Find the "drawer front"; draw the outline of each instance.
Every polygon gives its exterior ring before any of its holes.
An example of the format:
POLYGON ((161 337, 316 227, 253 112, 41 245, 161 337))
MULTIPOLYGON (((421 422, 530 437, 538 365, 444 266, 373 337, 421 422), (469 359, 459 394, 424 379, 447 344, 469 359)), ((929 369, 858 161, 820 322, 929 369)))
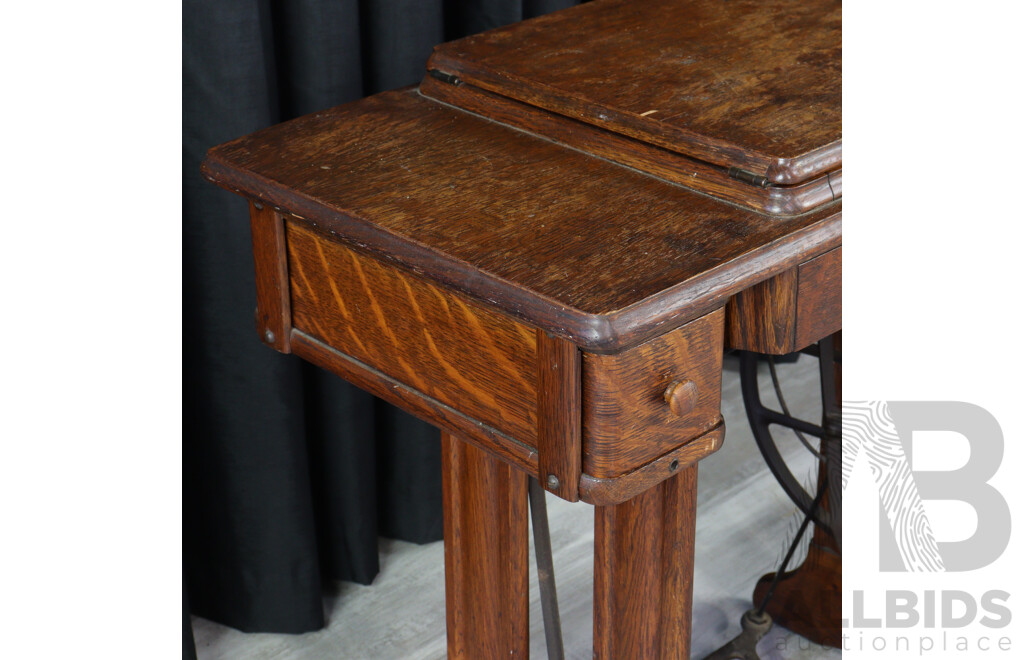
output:
POLYGON ((485 308, 430 283, 412 273, 327 238, 299 222, 286 221, 286 230, 293 328, 300 331, 414 389, 529 446, 536 447, 537 373, 537 331, 504 315, 485 308))
POLYGON ((727 305, 727 345, 731 348, 780 355, 799 350, 841 329, 842 325, 842 248, 839 247, 756 285, 734 296, 727 305))
POLYGON ((720 420, 721 377, 724 323, 724 310, 719 309, 666 334, 618 354, 583 354, 582 375, 582 408, 583 466, 585 474, 601 478, 616 477, 635 469, 680 446, 714 427, 720 420))
POLYGON ((799 350, 842 329, 842 248, 840 247, 802 264, 798 268, 798 286, 796 335, 793 350, 799 350))

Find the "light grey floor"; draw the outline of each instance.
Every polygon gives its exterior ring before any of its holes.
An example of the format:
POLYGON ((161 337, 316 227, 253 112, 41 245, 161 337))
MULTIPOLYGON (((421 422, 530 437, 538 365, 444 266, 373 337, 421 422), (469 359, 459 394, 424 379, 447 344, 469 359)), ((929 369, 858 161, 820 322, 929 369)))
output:
MULTIPOLYGON (((739 617, 749 606, 753 585, 760 576, 776 568, 799 522, 795 509, 766 468, 749 431, 740 395, 736 358, 726 356, 722 405, 728 431, 724 448, 700 464, 694 595, 692 657, 701 659, 739 633, 739 617)), ((250 658, 262 660, 350 659, 355 660, 431 660, 445 657, 443 549, 441 542, 423 546, 383 539, 380 544, 381 570, 372 587, 341 583, 336 594, 325 601, 328 628, 303 635, 246 634, 194 616, 192 620, 199 660, 250 658)), ((570 504, 549 496, 548 502, 556 576, 567 658, 591 658, 593 509, 586 504, 570 504)), ((820 419, 817 361, 804 355, 796 364, 778 365, 784 391, 792 412, 813 421, 820 419)), ((839 650, 824 649, 777 627, 757 646, 762 659, 841 658, 839 650)), ((531 657, 547 657, 534 571, 531 580, 531 657)), ((810 482, 814 461, 792 436, 780 442, 795 474, 810 482)), ((762 401, 775 402, 765 367, 762 374, 762 401)))

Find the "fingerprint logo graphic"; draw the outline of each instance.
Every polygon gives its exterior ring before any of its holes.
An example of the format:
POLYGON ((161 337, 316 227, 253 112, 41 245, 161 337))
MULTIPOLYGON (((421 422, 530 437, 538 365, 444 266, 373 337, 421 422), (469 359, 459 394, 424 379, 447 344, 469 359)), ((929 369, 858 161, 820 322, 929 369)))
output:
POLYGON ((855 402, 844 401, 842 414, 843 488, 846 488, 856 460, 863 453, 867 460, 874 481, 879 490, 882 506, 894 533, 896 545, 907 571, 916 572, 943 572, 945 566, 924 507, 906 452, 886 402, 882 401, 855 402))

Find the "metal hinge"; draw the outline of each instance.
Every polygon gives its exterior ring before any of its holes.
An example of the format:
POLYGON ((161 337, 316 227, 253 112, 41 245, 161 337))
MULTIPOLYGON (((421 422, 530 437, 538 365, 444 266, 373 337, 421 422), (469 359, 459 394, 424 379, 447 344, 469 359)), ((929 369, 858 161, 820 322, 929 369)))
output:
POLYGON ((730 167, 728 171, 728 176, 735 179, 750 183, 759 187, 766 187, 769 185, 769 181, 767 177, 735 167, 730 167))
POLYGON ((457 75, 445 72, 435 69, 429 69, 427 73, 432 77, 441 81, 455 86, 459 86, 463 84, 463 82, 457 75))

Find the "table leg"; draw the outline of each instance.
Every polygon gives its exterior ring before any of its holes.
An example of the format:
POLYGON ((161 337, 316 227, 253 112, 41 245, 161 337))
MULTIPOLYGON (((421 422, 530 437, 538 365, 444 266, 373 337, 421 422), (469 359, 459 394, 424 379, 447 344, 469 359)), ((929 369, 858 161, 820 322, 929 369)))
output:
POLYGON ((691 619, 697 474, 697 465, 693 464, 674 477, 619 505, 595 508, 595 566, 594 657, 604 660, 620 660, 670 658, 689 658, 691 619))
POLYGON ((445 575, 448 657, 453 659, 506 658, 527 658, 529 653, 528 516, 527 475, 492 457, 485 452, 446 433, 442 433, 445 575))

